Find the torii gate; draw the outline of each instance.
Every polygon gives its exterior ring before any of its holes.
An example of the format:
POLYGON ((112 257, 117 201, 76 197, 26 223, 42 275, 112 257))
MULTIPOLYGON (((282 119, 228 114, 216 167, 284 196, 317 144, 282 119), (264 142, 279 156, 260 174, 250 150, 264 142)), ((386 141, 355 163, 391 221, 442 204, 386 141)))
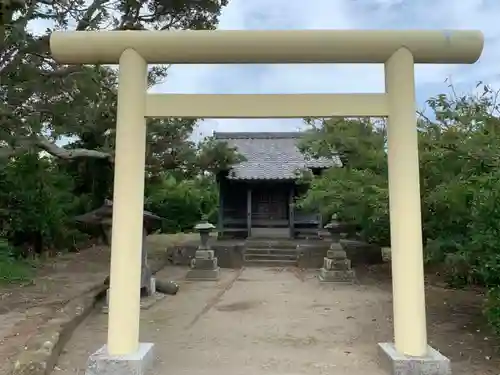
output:
POLYGON ((152 31, 54 32, 50 39, 51 52, 56 61, 66 64, 119 64, 118 106, 117 114, 113 218, 108 340, 105 350, 110 357, 134 355, 140 351, 139 334, 140 298, 139 294, 141 258, 146 129, 145 117, 238 118, 280 118, 376 116, 388 118, 388 156, 394 319, 395 352, 402 355, 423 358, 429 354, 426 327, 422 238, 414 73, 414 63, 475 63, 482 53, 484 38, 480 31, 312 30, 276 31, 218 31, 152 31), (289 94, 249 95, 147 94, 147 79, 148 64, 277 63, 385 63, 385 93, 373 94, 289 94))

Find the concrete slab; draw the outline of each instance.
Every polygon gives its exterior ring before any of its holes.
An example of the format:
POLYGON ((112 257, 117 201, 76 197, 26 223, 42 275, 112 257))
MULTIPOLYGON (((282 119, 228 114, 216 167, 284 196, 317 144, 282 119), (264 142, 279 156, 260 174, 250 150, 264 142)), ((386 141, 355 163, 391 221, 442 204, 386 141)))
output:
POLYGON ((145 375, 153 366, 154 358, 153 347, 153 343, 140 343, 139 347, 136 353, 121 356, 109 355, 107 351, 107 346, 105 345, 89 357, 86 370, 84 375, 145 375))
POLYGON ((380 343, 378 344, 382 367, 386 369, 390 375, 451 375, 451 369, 450 360, 436 350, 429 346, 427 355, 424 357, 413 357, 402 354, 397 351, 393 343, 380 343))

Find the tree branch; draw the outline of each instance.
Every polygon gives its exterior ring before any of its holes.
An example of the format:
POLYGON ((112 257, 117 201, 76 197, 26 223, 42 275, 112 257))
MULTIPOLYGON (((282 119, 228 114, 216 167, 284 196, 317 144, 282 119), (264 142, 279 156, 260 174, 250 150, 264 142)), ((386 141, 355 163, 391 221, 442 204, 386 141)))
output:
POLYGON ((95 12, 108 1, 106 0, 94 0, 90 5, 85 12, 84 16, 81 18, 76 27, 77 32, 78 31, 82 31, 84 30, 91 25, 92 19, 95 12))
POLYGON ((16 146, 6 146, 0 147, 0 159, 6 159, 27 151, 30 147, 36 147, 48 153, 53 156, 66 160, 71 160, 79 158, 85 158, 108 159, 112 164, 114 161, 114 157, 113 153, 109 152, 81 148, 71 149, 67 149, 59 146, 45 137, 39 135, 34 138, 29 138, 21 142, 16 146))
POLYGON ((71 66, 69 66, 51 71, 44 71, 46 70, 37 69, 38 73, 43 76, 51 78, 62 78, 67 76, 81 71, 82 70, 82 66, 77 65, 71 66))
POLYGON ((421 111, 417 110, 417 115, 419 116, 425 121, 429 124, 432 124, 432 121, 421 111))
POLYGON ((114 158, 112 154, 108 152, 80 148, 74 149, 68 149, 61 147, 42 136, 37 136, 36 142, 36 146, 52 155, 62 159, 69 160, 79 158, 88 158, 107 159, 111 162, 113 162, 114 158))

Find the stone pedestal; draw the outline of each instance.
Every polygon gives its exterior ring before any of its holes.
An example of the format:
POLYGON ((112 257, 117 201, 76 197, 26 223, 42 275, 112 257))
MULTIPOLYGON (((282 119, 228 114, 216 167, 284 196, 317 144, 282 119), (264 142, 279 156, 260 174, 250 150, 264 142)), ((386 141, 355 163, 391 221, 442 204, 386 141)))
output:
POLYGON ((156 290, 156 279, 150 274, 148 278, 149 279, 144 280, 144 284, 141 284, 141 297, 149 297, 155 294, 156 290))
POLYGON ((320 269, 319 280, 323 282, 350 282, 354 280, 355 276, 355 272, 351 268, 351 262, 348 258, 340 243, 334 242, 330 247, 324 260, 323 267, 320 269))
POLYGON ((186 278, 190 280, 206 280, 215 281, 219 279, 220 275, 220 268, 218 264, 217 258, 215 256, 214 250, 198 249, 195 254, 195 258, 191 261, 191 269, 187 272, 186 278))
POLYGON ((85 375, 146 375, 152 367, 155 359, 153 351, 153 343, 140 343, 137 352, 126 355, 110 355, 107 351, 107 346, 105 345, 100 349, 89 357, 86 368, 85 375))
POLYGON ((420 357, 415 357, 402 354, 397 351, 393 343, 380 343, 378 344, 381 363, 382 367, 391 375, 451 375, 451 371, 450 360, 431 347, 428 347, 427 355, 420 357))

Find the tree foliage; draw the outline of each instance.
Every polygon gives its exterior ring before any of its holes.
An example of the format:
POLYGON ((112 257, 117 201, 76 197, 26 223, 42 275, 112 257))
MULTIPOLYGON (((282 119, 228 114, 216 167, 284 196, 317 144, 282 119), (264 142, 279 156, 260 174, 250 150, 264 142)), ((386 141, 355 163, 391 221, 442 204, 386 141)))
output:
POLYGON ((43 246, 50 248, 70 248, 73 244, 71 216, 75 211, 79 200, 72 194, 73 182, 69 176, 61 172, 60 167, 35 153, 27 153, 11 161, 0 170, 0 178, 1 236, 9 239, 14 246, 22 246, 24 251, 41 254, 43 246))
MULTIPOLYGON (((500 333, 500 251, 500 158, 498 152, 500 145, 500 115, 497 100, 498 94, 485 85, 478 85, 479 94, 457 95, 451 86, 451 93, 437 96, 427 100, 432 113, 428 116, 420 112, 418 121, 422 214, 426 262, 441 262, 445 264, 449 282, 454 285, 479 284, 490 289, 486 312, 492 326, 500 333)), ((336 212, 342 219, 360 224, 363 238, 386 246, 390 245, 389 216, 385 125, 379 121, 350 119, 309 121, 312 129, 302 145, 303 151, 315 157, 332 155, 338 153, 345 163, 345 168, 333 168, 319 177, 313 177, 311 188, 300 204, 308 207, 321 209, 326 216, 336 212)))
MULTIPOLYGON (((56 63, 49 54, 49 37, 53 30, 116 30, 122 32, 132 30, 215 29, 222 8, 227 5, 227 0, 75 0, 0 0, 0 243, 0 274, 11 267, 12 259, 49 250, 61 251, 77 248, 90 239, 75 228, 74 217, 102 205, 104 200, 112 197, 117 91, 117 69, 109 66, 67 66, 56 63)), ((148 121, 146 168, 146 203, 165 217, 164 231, 192 228, 202 213, 213 213, 217 203, 211 173, 241 160, 236 152, 223 144, 209 139, 198 142, 193 139, 198 119, 152 119, 148 121)), ((167 79, 168 66, 153 66, 149 72, 149 85, 153 86, 167 79)))
POLYGON ((218 197, 217 186, 215 183, 213 176, 201 176, 191 179, 178 179, 172 173, 167 173, 154 183, 148 186, 148 197, 146 205, 147 209, 164 218, 162 225, 162 231, 165 233, 174 233, 192 230, 194 225, 199 221, 202 215, 208 215, 210 221, 216 223, 217 219, 218 197))
MULTIPOLYGON (((227 0, 93 0, 89 1, 43 0, 2 0, 0 4, 2 16, 0 27, 0 132, 0 156, 6 157, 32 148, 44 150, 58 157, 69 159, 84 157, 112 159, 116 105, 116 70, 109 67, 99 66, 61 66, 52 59, 49 52, 50 33, 54 30, 131 30, 212 29, 216 26, 221 9, 227 4, 227 0), (92 148, 80 147, 62 148, 55 141, 62 138, 79 138, 84 133, 96 133, 100 141, 92 148)), ((149 80, 151 86, 166 78, 167 67, 157 66, 150 69, 149 80)), ((172 126, 172 120, 154 120, 151 126, 172 126)))
POLYGON ((312 209, 320 209, 326 218, 336 212, 341 220, 358 224, 362 227, 363 235, 369 242, 387 243, 389 235, 388 229, 381 230, 388 222, 387 160, 385 150, 385 125, 379 121, 350 119, 330 119, 325 121, 309 120, 310 130, 300 146, 303 153, 313 158, 322 157, 331 158, 339 156, 344 168, 332 168, 323 173, 320 178, 313 178, 310 182, 310 189, 299 205, 312 209), (366 180, 371 183, 365 185, 366 180))

